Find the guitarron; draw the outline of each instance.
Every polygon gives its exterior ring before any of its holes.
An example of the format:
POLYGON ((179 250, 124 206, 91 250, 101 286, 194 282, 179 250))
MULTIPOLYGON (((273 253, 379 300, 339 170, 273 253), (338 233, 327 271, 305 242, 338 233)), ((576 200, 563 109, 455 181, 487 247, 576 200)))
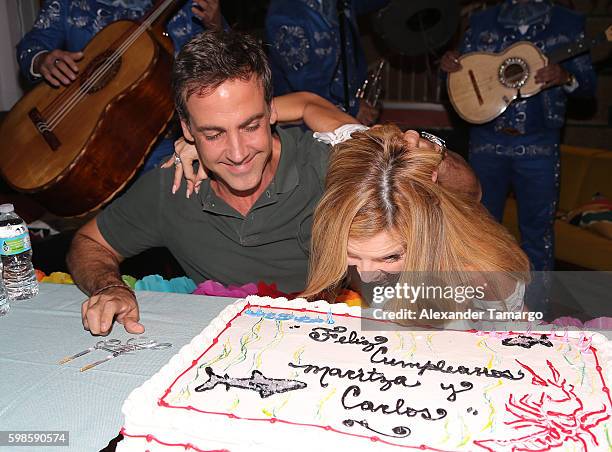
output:
POLYGON ((518 42, 499 53, 475 52, 461 56, 459 61, 462 66, 461 70, 448 74, 447 85, 450 101, 457 113, 465 120, 471 123, 478 124, 489 122, 504 112, 510 103, 518 98, 527 98, 542 91, 542 84, 536 83, 534 79, 537 71, 550 63, 558 63, 587 51, 598 42, 612 41, 612 25, 604 33, 589 42, 581 40, 554 50, 546 56, 532 43, 524 41, 518 42))
POLYGON ((163 24, 173 10, 176 0, 163 0, 139 23, 128 21, 116 21, 98 33, 83 50, 85 56, 78 64, 79 69, 78 78, 68 86, 54 88, 45 83, 40 83, 14 106, 0 126, 0 172, 9 185, 18 191, 28 193, 50 211, 61 216, 78 216, 95 209, 111 199, 133 176, 172 117, 174 108, 171 86, 172 45, 163 32, 163 24))

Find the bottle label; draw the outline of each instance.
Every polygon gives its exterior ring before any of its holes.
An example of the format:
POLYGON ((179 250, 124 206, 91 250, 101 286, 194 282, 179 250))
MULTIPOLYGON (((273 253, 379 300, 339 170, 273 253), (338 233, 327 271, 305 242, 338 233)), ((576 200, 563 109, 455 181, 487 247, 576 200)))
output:
POLYGON ((31 248, 29 233, 27 232, 22 234, 14 237, 8 238, 0 238, 0 255, 7 256, 19 254, 30 250, 31 248))

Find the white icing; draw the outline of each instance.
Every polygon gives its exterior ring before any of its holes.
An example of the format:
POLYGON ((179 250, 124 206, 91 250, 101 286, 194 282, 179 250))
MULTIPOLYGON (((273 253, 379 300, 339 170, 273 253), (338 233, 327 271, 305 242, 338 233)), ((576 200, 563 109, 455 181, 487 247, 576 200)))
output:
MULTIPOLYGON (((510 441, 533 435, 514 444, 527 450, 582 450, 578 439, 584 440, 589 450, 609 450, 604 421, 599 421, 601 416, 612 413, 609 399, 601 389, 612 377, 612 345, 603 335, 576 331, 550 331, 551 348, 537 343, 530 348, 502 345, 502 339, 517 335, 447 331, 362 331, 362 320, 340 315, 360 316, 361 308, 318 301, 275 299, 251 296, 228 307, 151 379, 133 391, 123 405, 125 439, 118 444, 117 452, 185 450, 184 446, 170 447, 135 436, 151 435, 163 443, 194 445, 199 450, 261 451, 402 450, 395 445, 418 447, 422 444, 439 450, 468 451, 513 449, 491 440, 510 441), (500 371, 509 370, 514 377, 525 374, 521 380, 445 373, 432 369, 404 368, 371 362, 372 354, 381 347, 387 347, 387 353, 374 356, 421 363, 445 361, 447 366, 484 367, 500 371), (360 382, 328 375, 325 379, 326 387, 321 387, 320 375, 287 364, 299 366, 307 364, 368 371, 375 368, 389 379, 406 377, 383 392, 381 382, 360 382), (580 402, 583 406, 571 420, 605 408, 603 415, 590 415, 581 422, 595 438, 597 446, 586 430, 575 429, 574 435, 561 435, 561 440, 535 436, 538 430, 559 421, 551 412, 574 413, 580 402), (309 336, 314 327, 333 328, 340 326, 348 329, 339 336, 346 336, 352 331, 374 343, 377 335, 387 338, 386 342, 373 346, 371 351, 362 350, 366 345, 334 343, 334 338, 319 343, 309 336), (415 416, 374 413, 357 408, 345 409, 341 402, 345 392, 348 407, 370 399, 376 405, 386 403, 392 411, 398 399, 405 400, 402 408, 427 409, 434 420, 425 420, 419 411, 415 416), (258 378, 254 370, 273 380, 272 387, 279 390, 296 384, 276 381, 281 379, 307 383, 307 388, 279 392, 264 398, 247 386, 258 378), (270 316, 289 314, 321 319, 321 323, 305 323, 294 320, 275 320, 249 315, 243 310, 248 302, 256 312, 259 307, 270 316), (200 393, 194 389, 208 381, 207 366, 222 380, 227 375, 234 387, 221 384, 200 393), (518 420, 510 411, 539 420, 518 429, 507 423, 518 420), (595 368, 595 358, 586 344, 596 348, 605 383, 595 368), (532 369, 548 386, 533 384, 533 376, 515 360, 532 369), (234 414, 237 418, 184 409, 189 406, 203 411, 234 414), (171 386, 170 392, 164 399, 171 407, 158 406, 158 401, 171 386), (352 436, 308 425, 330 426, 337 431, 366 437, 352 436), (358 384, 361 392, 358 396, 346 388, 358 384), (448 384, 454 384, 455 400, 448 400, 453 393, 448 384), (410 434, 401 438, 405 432, 399 426, 410 428, 410 434), (331 311, 334 324, 325 323, 331 311), (374 436, 393 444, 368 439, 374 436), (508 408, 512 395, 515 406, 508 408), (544 404, 538 407, 542 392, 544 404), (405 387, 419 382, 419 387, 405 387), (304 308, 315 312, 300 312, 304 308), (273 417, 281 421, 268 422, 273 417)), ((538 339, 543 332, 531 332, 538 339)))

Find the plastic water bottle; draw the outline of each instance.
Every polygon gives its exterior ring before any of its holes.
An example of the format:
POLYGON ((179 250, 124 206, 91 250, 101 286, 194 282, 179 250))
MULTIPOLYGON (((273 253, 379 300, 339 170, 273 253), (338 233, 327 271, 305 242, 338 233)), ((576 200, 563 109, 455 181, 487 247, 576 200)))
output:
MULTIPOLYGON (((3 281, 0 278, 0 317, 1 317, 7 314, 10 309, 10 305, 8 297, 3 281)), ((2 265, 0 260, 0 275, 2 271, 2 265)))
POLYGON ((26 300, 38 294, 38 284, 31 260, 32 255, 30 239, 27 226, 23 220, 14 212, 13 204, 1 204, 0 209, 0 253, 3 267, 2 272, 4 283, 9 300, 26 300))

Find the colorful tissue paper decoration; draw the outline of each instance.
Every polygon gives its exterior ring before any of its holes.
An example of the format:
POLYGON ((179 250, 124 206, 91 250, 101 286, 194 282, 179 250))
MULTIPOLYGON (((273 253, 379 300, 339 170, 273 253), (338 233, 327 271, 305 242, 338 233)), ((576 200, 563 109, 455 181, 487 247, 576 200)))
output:
POLYGON ((365 306, 361 297, 359 293, 348 289, 345 289, 337 296, 336 301, 337 302, 345 303, 350 306, 365 306))
POLYGON ((135 289, 135 284, 136 286, 137 279, 129 275, 122 275, 122 279, 124 283, 128 285, 130 288, 135 289))
POLYGON ((263 297, 267 296, 272 298, 276 298, 283 297, 289 299, 293 299, 298 297, 300 292, 289 293, 285 293, 277 289, 277 284, 275 283, 268 284, 262 281, 258 281, 257 286, 258 290, 257 295, 263 297))
POLYGON ((210 280, 206 280, 206 281, 198 285, 193 294, 198 295, 216 296, 221 297, 243 298, 249 295, 256 295, 258 290, 257 284, 249 283, 242 286, 235 286, 231 285, 226 287, 222 284, 218 282, 210 280))
POLYGON ((193 294, 223 297, 239 298, 243 298, 249 295, 268 296, 272 298, 277 298, 282 297, 292 299, 298 296, 298 292, 290 294, 285 293, 277 289, 276 283, 268 284, 262 281, 256 283, 250 283, 240 286, 229 285, 227 287, 220 283, 212 280, 207 280, 197 286, 193 294))
MULTIPOLYGON (((260 280, 257 284, 250 283, 240 286, 235 286, 231 285, 227 287, 220 283, 212 280, 208 280, 198 285, 193 294, 223 297, 240 298, 244 298, 250 295, 255 295, 263 297, 268 296, 272 298, 277 298, 281 297, 289 299, 293 299, 299 297, 299 292, 291 293, 288 294, 278 290, 276 283, 268 284, 260 280)), ((350 306, 362 306, 363 300, 357 292, 351 290, 345 289, 336 297, 336 302, 340 302, 345 303, 350 306)))
MULTIPOLYGON (((159 275, 149 275, 139 280, 129 275, 122 275, 122 281, 134 290, 142 290, 171 293, 178 293, 235 298, 244 298, 250 295, 267 296, 274 298, 283 297, 291 300, 299 296, 300 292, 286 293, 278 290, 276 283, 266 283, 262 281, 256 283, 248 283, 241 286, 228 285, 227 287, 216 281, 208 280, 196 286, 192 279, 185 277, 179 277, 168 280, 159 275)), ((54 272, 48 275, 37 269, 36 274, 38 282, 62 284, 75 284, 70 274, 62 272, 54 272)), ((362 306, 362 299, 357 292, 345 289, 336 297, 336 302, 346 303, 350 306, 362 306)))
POLYGON ((184 277, 179 277, 168 280, 165 279, 159 275, 148 275, 140 280, 136 281, 134 289, 137 290, 144 290, 160 292, 165 292, 191 294, 196 289, 196 285, 190 278, 184 277))
MULTIPOLYGON (((62 272, 53 272, 48 276, 41 272, 43 276, 38 282, 50 283, 61 284, 75 284, 70 274, 62 272)), ((37 274, 37 280, 38 278, 38 272, 37 274)))

